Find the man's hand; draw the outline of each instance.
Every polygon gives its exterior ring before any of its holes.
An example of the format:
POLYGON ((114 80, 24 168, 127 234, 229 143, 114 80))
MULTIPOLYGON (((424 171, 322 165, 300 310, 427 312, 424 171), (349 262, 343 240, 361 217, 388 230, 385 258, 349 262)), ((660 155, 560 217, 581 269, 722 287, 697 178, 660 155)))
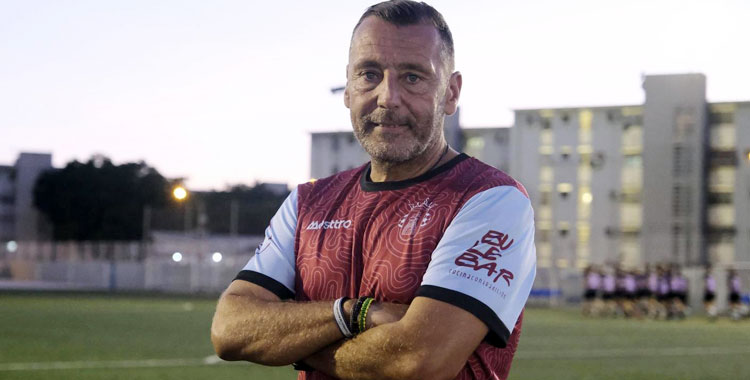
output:
MULTIPOLYGON (((217 355, 225 360, 244 360, 267 365, 287 365, 301 360, 344 338, 335 322, 332 309, 333 301, 315 302, 305 302, 283 301, 276 295, 262 287, 246 281, 236 280, 231 283, 218 302, 211 330, 211 338, 217 355)), ((368 315, 366 327, 370 328, 399 320, 406 312, 408 305, 378 302, 373 304, 368 315)), ((345 303, 345 311, 351 312, 353 299, 345 303)))
POLYGON ((453 379, 465 364, 469 356, 479 345, 488 332, 487 326, 472 314, 460 308, 444 302, 424 297, 416 297, 403 317, 394 322, 386 323, 381 322, 396 320, 406 305, 401 305, 382 303, 378 312, 373 313, 374 324, 381 323, 367 330, 353 339, 331 345, 305 359, 305 363, 330 375, 343 379, 453 379))

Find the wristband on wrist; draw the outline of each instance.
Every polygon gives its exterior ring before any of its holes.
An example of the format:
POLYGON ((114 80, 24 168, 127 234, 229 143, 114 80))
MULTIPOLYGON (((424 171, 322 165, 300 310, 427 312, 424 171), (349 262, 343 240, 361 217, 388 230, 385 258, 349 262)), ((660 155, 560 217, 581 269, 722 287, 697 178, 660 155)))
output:
POLYGON ((366 329, 366 320, 367 314, 371 305, 374 301, 374 298, 368 297, 364 302, 360 311, 358 319, 359 319, 358 328, 359 328, 358 333, 363 333, 366 329))
POLYGON ((358 299, 355 303, 352 309, 350 316, 349 329, 352 334, 355 335, 359 332, 359 314, 363 305, 365 301, 368 297, 364 296, 358 299))
POLYGON ((344 302, 348 300, 348 297, 343 297, 336 300, 333 305, 333 312, 335 321, 340 331, 345 337, 349 339, 353 337, 353 334, 350 329, 348 325, 344 316, 344 311, 343 306, 344 302))
POLYGON ((292 364, 294 370, 301 371, 312 371, 315 369, 314 368, 305 363, 303 362, 305 361, 300 361, 292 364))

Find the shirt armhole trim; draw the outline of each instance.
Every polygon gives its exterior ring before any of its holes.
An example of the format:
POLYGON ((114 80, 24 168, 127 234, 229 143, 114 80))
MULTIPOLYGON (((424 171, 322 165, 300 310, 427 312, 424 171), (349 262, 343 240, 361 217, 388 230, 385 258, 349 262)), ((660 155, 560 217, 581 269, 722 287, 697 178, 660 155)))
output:
POLYGON ((475 298, 460 292, 441 287, 430 285, 423 285, 416 291, 416 296, 426 297, 445 302, 465 310, 469 312, 479 319, 488 326, 489 331, 484 340, 492 346, 500 348, 505 348, 510 335, 509 330, 492 310, 491 308, 475 298))
POLYGON ((233 280, 242 280, 247 281, 262 287, 270 291, 283 300, 294 299, 294 293, 281 283, 278 281, 264 274, 249 270, 241 270, 233 280))

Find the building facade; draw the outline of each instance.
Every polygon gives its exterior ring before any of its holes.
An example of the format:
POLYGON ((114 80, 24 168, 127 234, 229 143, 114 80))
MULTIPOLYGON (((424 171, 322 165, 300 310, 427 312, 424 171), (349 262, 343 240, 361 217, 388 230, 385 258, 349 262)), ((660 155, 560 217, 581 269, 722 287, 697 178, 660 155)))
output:
POLYGON ((643 105, 516 110, 512 134, 511 173, 525 184, 535 207, 537 223, 537 250, 540 266, 583 267, 589 264, 621 264, 632 267, 650 263, 673 263, 692 266, 710 263, 725 265, 750 261, 750 217, 747 212, 750 193, 750 102, 708 103, 705 98, 706 78, 700 74, 645 76, 643 86, 646 96, 643 105))
POLYGON ((51 226, 36 209, 33 204, 33 191, 37 178, 46 170, 52 168, 52 154, 30 153, 21 153, 13 166, 5 165, 0 165, 0 241, 25 241, 48 240, 51 235, 51 226))

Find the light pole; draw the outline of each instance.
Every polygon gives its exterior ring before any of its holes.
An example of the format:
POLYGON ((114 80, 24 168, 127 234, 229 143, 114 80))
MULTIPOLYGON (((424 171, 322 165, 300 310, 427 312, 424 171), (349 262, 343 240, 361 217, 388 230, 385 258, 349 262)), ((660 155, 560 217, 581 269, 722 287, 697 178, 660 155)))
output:
MULTIPOLYGON (((181 203, 185 202, 189 194, 186 188, 181 185, 179 185, 173 188, 172 194, 175 200, 181 203)), ((190 229, 190 223, 189 214, 188 203, 186 203, 184 213, 184 233, 187 234, 190 229)))
POLYGON ((234 237, 237 236, 238 232, 239 207, 239 203, 237 199, 232 199, 230 205, 230 236, 234 237))

